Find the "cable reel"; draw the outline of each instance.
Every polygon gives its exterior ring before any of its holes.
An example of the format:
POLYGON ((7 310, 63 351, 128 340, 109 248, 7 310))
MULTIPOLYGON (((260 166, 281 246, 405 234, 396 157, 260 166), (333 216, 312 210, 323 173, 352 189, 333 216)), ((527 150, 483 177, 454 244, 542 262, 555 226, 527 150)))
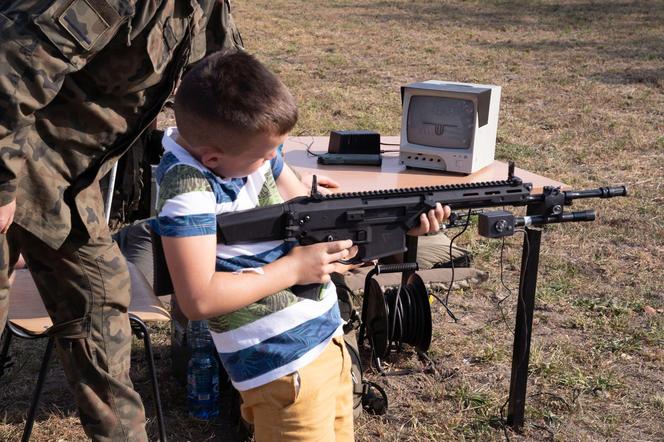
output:
POLYGON ((432 317, 428 294, 425 284, 419 275, 413 273, 408 278, 406 284, 383 291, 379 283, 373 278, 367 281, 365 293, 366 313, 362 312, 365 319, 366 334, 369 338, 375 357, 382 358, 386 357, 392 348, 398 348, 404 343, 408 344, 423 352, 427 352, 431 344, 432 330, 432 317))

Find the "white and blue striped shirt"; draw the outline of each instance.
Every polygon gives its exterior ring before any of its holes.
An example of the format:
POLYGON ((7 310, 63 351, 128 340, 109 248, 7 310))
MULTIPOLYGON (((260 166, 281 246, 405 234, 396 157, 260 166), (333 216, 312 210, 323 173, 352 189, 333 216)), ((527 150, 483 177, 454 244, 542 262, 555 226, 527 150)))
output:
MULTIPOLYGON (((222 362, 236 389, 241 391, 263 385, 295 371, 314 360, 333 337, 342 334, 342 323, 337 302, 336 290, 332 282, 320 287, 315 299, 299 297, 288 288, 234 312, 210 319, 211 332, 222 362)), ((200 163, 175 141, 177 130, 171 127, 165 133, 163 141, 165 152, 157 170, 157 182, 159 187, 156 219, 152 226, 160 236, 181 237, 204 235, 216 235, 216 214, 247 209, 283 202, 275 182, 283 167, 283 158, 279 155, 264 164, 255 172, 244 178, 222 179, 200 163)), ((217 244, 216 259, 216 270, 230 272, 261 267, 287 254, 292 246, 284 240, 231 245, 217 244)))

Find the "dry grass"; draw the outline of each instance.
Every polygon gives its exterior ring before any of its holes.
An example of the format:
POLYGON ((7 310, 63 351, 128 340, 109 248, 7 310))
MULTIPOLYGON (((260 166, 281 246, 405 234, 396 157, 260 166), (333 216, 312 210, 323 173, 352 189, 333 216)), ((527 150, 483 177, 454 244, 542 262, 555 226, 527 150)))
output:
MULTIPOLYGON (((295 134, 326 134, 333 129, 372 129, 389 136, 398 133, 400 122, 399 86, 415 80, 439 79, 503 85, 497 152, 498 158, 515 160, 519 166, 582 188, 623 182, 631 190, 630 198, 585 201, 577 206, 599 209, 596 223, 547 227, 543 239, 524 435, 508 434, 511 440, 664 440, 662 384, 664 380, 664 208, 664 4, 660 1, 336 1, 237 1, 234 10, 248 49, 274 69, 292 89, 300 104, 301 116, 295 134)), ((476 266, 491 272, 488 283, 451 294, 451 307, 461 321, 453 323, 435 306, 434 339, 430 353, 439 372, 384 379, 369 371, 367 377, 384 385, 390 397, 390 413, 382 418, 363 415, 356 425, 357 440, 498 440, 506 437, 500 424, 501 407, 507 398, 515 296, 502 303, 508 322, 503 322, 497 302, 507 293, 498 279, 500 243, 465 234, 461 243, 476 252, 476 266)), ((167 329, 157 334, 162 386, 171 440, 233 440, 226 421, 205 427, 186 418, 182 390, 170 379, 167 329)), ((0 439, 17 439, 37 368, 36 353, 23 344, 18 354, 19 369, 0 381, 0 439)), ((58 367, 54 365, 34 433, 34 440, 77 440, 82 436, 58 367)), ((514 290, 520 253, 520 237, 507 239, 506 283, 514 290)), ((422 366, 408 350, 392 360, 396 368, 422 366)), ((150 413, 149 384, 138 382, 150 413)))

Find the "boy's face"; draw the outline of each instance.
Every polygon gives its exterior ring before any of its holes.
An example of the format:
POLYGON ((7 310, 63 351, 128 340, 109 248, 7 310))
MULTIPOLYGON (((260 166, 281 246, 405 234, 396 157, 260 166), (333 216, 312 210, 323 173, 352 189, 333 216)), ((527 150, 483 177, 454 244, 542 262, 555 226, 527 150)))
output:
POLYGON ((235 178, 246 177, 260 168, 265 162, 274 158, 277 154, 277 148, 286 141, 287 135, 277 135, 269 133, 259 133, 259 134, 242 137, 232 137, 228 139, 228 143, 239 143, 227 152, 209 151, 203 154, 201 159, 203 164, 209 169, 219 176, 225 178, 235 178))

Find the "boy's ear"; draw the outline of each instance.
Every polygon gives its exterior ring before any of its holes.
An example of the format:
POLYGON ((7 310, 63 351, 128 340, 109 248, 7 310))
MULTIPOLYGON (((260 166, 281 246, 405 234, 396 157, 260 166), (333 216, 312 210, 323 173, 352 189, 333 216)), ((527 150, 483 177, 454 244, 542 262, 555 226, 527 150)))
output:
POLYGON ((209 169, 213 169, 217 167, 221 163, 223 159, 223 155, 221 152, 209 149, 205 151, 201 156, 201 163, 209 169))

